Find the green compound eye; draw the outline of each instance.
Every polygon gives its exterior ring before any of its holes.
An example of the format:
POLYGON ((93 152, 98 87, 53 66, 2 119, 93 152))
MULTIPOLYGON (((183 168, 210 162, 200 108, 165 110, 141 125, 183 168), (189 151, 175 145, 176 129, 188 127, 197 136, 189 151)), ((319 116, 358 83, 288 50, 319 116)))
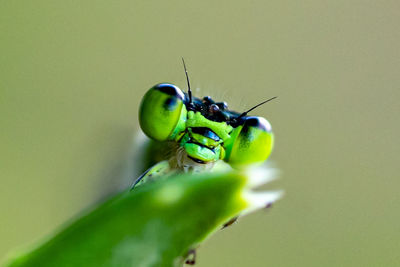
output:
POLYGON ((233 167, 240 168, 253 163, 260 163, 266 160, 272 151, 274 138, 269 122, 265 119, 261 117, 246 117, 246 118, 242 126, 239 126, 232 131, 231 138, 225 143, 226 152, 225 161, 229 163, 233 167))
POLYGON ((183 92, 179 88, 171 84, 164 83, 156 85, 147 92, 143 98, 141 104, 139 111, 139 120, 141 128, 148 137, 159 141, 172 140, 181 132, 185 129, 186 115, 187 113, 186 108, 183 102, 185 97, 183 92))

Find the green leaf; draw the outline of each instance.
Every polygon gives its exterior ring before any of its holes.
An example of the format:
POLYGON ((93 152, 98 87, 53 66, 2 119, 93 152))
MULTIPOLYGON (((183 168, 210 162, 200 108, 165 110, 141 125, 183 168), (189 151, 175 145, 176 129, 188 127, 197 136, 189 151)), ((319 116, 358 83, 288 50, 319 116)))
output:
POLYGON ((257 180, 251 179, 245 173, 231 171, 226 173, 182 174, 173 176, 140 186, 131 191, 120 193, 77 220, 69 226, 41 245, 29 252, 21 255, 9 262, 7 266, 169 266, 181 266, 190 249, 194 249, 201 242, 212 233, 220 229, 223 224, 238 215, 262 206, 278 198, 279 193, 252 193, 249 188, 257 180))

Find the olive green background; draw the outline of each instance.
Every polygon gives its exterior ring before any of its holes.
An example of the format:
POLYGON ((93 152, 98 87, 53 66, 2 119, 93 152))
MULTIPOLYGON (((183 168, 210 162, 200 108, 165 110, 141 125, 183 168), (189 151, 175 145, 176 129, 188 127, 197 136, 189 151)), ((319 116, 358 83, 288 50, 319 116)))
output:
POLYGON ((400 262, 399 131, 400 99, 400 2, 394 1, 185 1, 0 1, 0 259, 12 249, 39 239, 52 232, 83 210, 128 184, 134 174, 132 159, 133 137, 138 130, 137 112, 141 97, 149 87, 159 82, 172 82, 185 89, 185 79, 180 57, 185 57, 197 96, 209 95, 228 102, 231 108, 240 111, 272 96, 278 96, 277 100, 257 109, 252 114, 265 116, 272 124, 276 137, 276 145, 270 161, 281 169, 281 179, 273 184, 272 188, 283 188, 287 195, 270 210, 252 214, 208 240, 199 251, 198 266, 398 266, 400 262))

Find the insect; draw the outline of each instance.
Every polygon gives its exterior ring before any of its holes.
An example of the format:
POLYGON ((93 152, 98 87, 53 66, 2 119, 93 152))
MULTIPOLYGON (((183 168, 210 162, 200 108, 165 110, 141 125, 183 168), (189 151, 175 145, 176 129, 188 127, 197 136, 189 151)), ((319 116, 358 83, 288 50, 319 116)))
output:
POLYGON ((243 169, 250 165, 264 162, 269 156, 272 150, 274 142, 274 136, 272 132, 270 123, 262 117, 247 115, 256 108, 276 98, 274 97, 262 102, 246 111, 241 113, 229 110, 226 102, 215 102, 211 97, 206 96, 201 99, 193 96, 190 86, 189 78, 185 63, 182 59, 187 81, 188 90, 186 94, 176 86, 168 83, 160 83, 149 89, 142 99, 139 111, 139 119, 141 128, 148 137, 157 143, 158 151, 153 151, 153 155, 159 155, 161 150, 166 148, 172 144, 176 146, 173 153, 168 159, 162 160, 146 171, 136 180, 132 188, 159 177, 176 171, 195 172, 210 171, 216 169, 220 162, 228 163, 233 169, 243 169))

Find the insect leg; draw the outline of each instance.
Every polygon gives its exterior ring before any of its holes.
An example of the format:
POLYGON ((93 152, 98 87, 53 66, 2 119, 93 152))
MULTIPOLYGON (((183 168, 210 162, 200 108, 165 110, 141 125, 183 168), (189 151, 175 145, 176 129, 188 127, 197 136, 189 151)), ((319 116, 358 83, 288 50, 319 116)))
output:
POLYGON ((133 190, 137 184, 141 181, 142 181, 142 180, 146 175, 153 167, 151 167, 148 169, 136 179, 131 187, 130 191, 131 190, 133 190))
POLYGON ((144 173, 137 178, 131 188, 131 190, 140 184, 147 182, 165 175, 170 171, 169 163, 165 160, 158 163, 144 172, 144 173))
POLYGON ((184 262, 189 265, 194 265, 196 262, 196 250, 194 249, 190 249, 188 252, 186 261, 184 262))
POLYGON ((226 227, 230 226, 238 220, 238 216, 235 217, 231 219, 223 225, 222 229, 226 228, 226 227))

